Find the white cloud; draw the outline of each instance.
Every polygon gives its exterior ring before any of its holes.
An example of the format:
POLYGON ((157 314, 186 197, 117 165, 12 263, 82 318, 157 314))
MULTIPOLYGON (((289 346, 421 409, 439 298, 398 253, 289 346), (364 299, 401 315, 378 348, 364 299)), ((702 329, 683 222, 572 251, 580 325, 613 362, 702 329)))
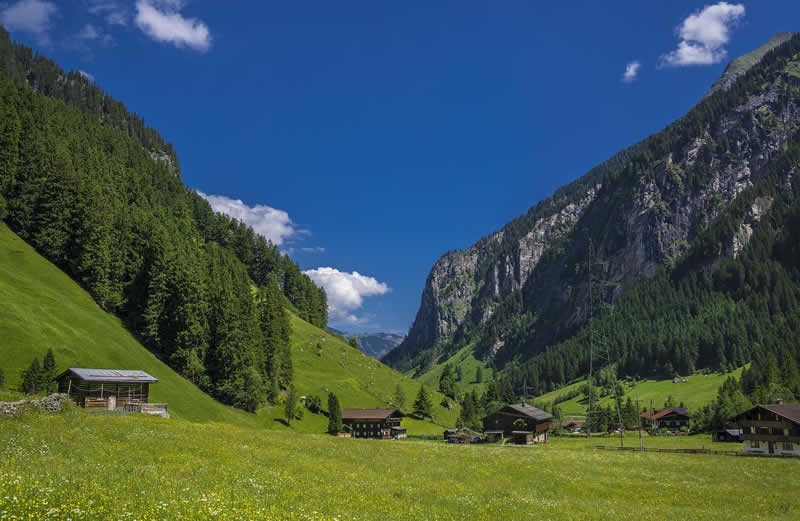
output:
POLYGON ((77 38, 89 40, 93 40, 99 38, 101 35, 99 31, 91 24, 86 24, 82 30, 76 35, 77 38))
POLYGON ((48 32, 51 24, 51 18, 57 13, 58 9, 54 3, 38 0, 20 0, 14 4, 3 6, 0 12, 0 24, 4 25, 10 32, 24 32, 32 34, 40 45, 49 45, 50 41, 48 32))
POLYGON ((207 195, 198 191, 197 193, 208 201, 214 211, 224 214, 239 220, 252 227, 254 231, 269 240, 278 247, 287 240, 298 234, 308 233, 306 230, 299 230, 291 220, 287 212, 263 205, 248 206, 241 200, 218 195, 207 195))
POLYGON ((179 0, 163 0, 159 1, 147 0, 136 0, 136 25, 146 34, 153 39, 160 42, 171 43, 178 47, 186 46, 201 52, 207 51, 211 45, 211 38, 209 30, 206 24, 196 18, 184 18, 179 11, 183 6, 183 2, 179 0))
POLYGON ((299 250, 306 253, 323 253, 327 250, 323 247, 303 247, 299 250))
POLYGON ((325 289, 327 295, 330 320, 335 323, 351 325, 365 325, 367 318, 357 316, 354 312, 361 308, 364 297, 387 294, 391 290, 387 284, 379 281, 372 277, 362 275, 357 272, 347 273, 331 267, 322 267, 304 271, 315 283, 325 289))
POLYGON ((101 16, 105 19, 106 23, 110 25, 127 25, 130 17, 130 13, 128 9, 123 3, 118 0, 89 0, 89 12, 94 15, 101 16))
POLYGON ((638 61, 632 61, 626 65, 625 71, 622 77, 622 81, 625 83, 629 83, 633 82, 636 77, 641 66, 641 63, 638 61))
POLYGON ((677 48, 661 57, 661 64, 667 66, 707 65, 721 62, 727 55, 727 50, 723 47, 730 41, 730 31, 745 14, 745 7, 741 4, 730 4, 724 1, 706 7, 688 16, 677 29, 680 40, 677 48))
POLYGON ((78 73, 82 75, 84 77, 91 82, 95 82, 95 77, 91 74, 87 72, 82 70, 78 70, 78 73))

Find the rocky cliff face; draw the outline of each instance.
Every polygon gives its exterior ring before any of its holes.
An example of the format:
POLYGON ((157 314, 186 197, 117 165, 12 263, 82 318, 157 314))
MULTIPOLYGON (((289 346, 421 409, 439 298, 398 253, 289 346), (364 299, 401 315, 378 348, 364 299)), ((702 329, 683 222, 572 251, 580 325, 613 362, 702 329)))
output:
MULTIPOLYGON (((609 302, 621 296, 640 278, 654 274, 662 265, 672 263, 685 253, 689 241, 743 191, 764 175, 770 159, 778 153, 800 126, 800 65, 796 56, 755 91, 743 95, 720 114, 711 118, 682 145, 637 165, 626 161, 642 144, 618 154, 613 177, 589 174, 569 189, 466 250, 448 252, 434 264, 426 282, 419 310, 406 340, 383 360, 404 369, 417 364, 426 352, 433 358, 471 341, 475 343, 477 354, 484 358, 501 355, 507 358, 531 349, 540 350, 585 320, 583 278, 580 274, 590 237, 604 262, 601 269, 609 302), (536 327, 522 332, 513 319, 525 314, 536 327)), ((752 226, 770 210, 771 200, 757 199, 741 226, 718 256, 737 255, 751 238, 752 226)), ((767 51, 788 40, 791 35, 780 34, 763 47, 731 65, 713 89, 725 90, 766 55, 767 51)))

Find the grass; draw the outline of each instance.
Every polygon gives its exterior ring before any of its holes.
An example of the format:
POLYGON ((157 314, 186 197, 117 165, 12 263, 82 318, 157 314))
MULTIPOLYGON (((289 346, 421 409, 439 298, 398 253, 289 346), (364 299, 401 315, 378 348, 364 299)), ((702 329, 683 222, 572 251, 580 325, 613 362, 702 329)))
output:
MULTIPOLYGON (((629 397, 635 401, 638 397, 640 408, 650 406, 651 400, 654 407, 658 408, 663 406, 668 396, 672 395, 676 404, 683 402, 690 410, 698 408, 710 402, 716 398, 718 389, 727 378, 731 376, 740 377, 743 367, 729 373, 697 374, 686 377, 687 383, 675 383, 671 380, 642 380, 633 385, 625 386, 625 395, 623 401, 629 397)), ((563 416, 585 416, 587 407, 582 402, 584 395, 580 394, 574 398, 558 404, 563 416)), ((551 402, 556 398, 584 385, 585 381, 581 380, 551 392, 540 396, 534 400, 551 402)), ((600 400, 600 405, 607 406, 612 404, 612 398, 606 397, 600 400)))
MULTIPOLYGON (((549 445, 524 447, 474 446, 334 438, 322 435, 299 435, 220 424, 207 424, 139 417, 93 417, 73 411, 52 416, 32 413, 17 419, 0 419, 0 515, 7 519, 138 520, 173 519, 354 520, 481 520, 704 519, 727 520, 752 519, 793 520, 800 508, 800 460, 735 458, 724 456, 618 452, 593 450, 596 440, 554 438, 549 445)), ((652 440, 664 446, 697 446, 710 443, 706 436, 652 440)), ((724 449, 737 449, 740 445, 726 444, 724 449)))
POLYGON ((456 367, 461 367, 463 376, 462 380, 456 382, 456 388, 457 396, 476 389, 480 395, 485 391, 486 381, 490 378, 491 372, 486 363, 474 358, 473 347, 471 343, 458 351, 445 361, 434 366, 423 374, 416 378, 418 381, 437 389, 439 384, 439 379, 445 365, 449 364, 455 372, 456 367), (482 370, 484 379, 482 383, 475 382, 476 371, 479 366, 482 370))
MULTIPOLYGON (((4 304, 0 317, 0 367, 5 371, 7 389, 15 389, 19 386, 22 372, 35 356, 43 357, 48 348, 53 348, 59 370, 74 367, 141 369, 157 377, 159 382, 151 386, 151 402, 168 402, 170 413, 175 417, 201 422, 223 422, 246 426, 289 430, 282 420, 284 407, 267 407, 253 415, 222 405, 170 369, 138 342, 115 316, 101 310, 84 290, 55 266, 42 257, 0 221, 0 301, 4 304)), ((337 394, 343 407, 385 407, 398 383, 403 387, 409 407, 419 388, 419 384, 381 364, 333 336, 292 315, 292 351, 296 385, 299 394, 322 396, 324 408, 329 389, 337 394), (323 345, 322 356, 317 356, 315 346, 318 342, 323 345)), ((293 423, 292 429, 299 432, 325 432, 328 418, 306 411, 303 420, 293 423)), ((438 393, 434 397, 434 422, 454 426, 458 410, 449 410, 439 405, 444 397, 438 393)), ((433 423, 406 419, 410 434, 441 434, 441 427, 433 423)), ((18 399, 18 394, 5 398, 18 399)))

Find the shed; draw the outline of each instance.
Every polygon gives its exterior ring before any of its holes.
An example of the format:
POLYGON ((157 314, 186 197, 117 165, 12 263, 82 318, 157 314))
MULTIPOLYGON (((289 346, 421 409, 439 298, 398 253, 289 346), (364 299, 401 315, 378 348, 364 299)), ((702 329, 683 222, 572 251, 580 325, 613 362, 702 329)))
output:
POLYGON ((512 431, 511 436, 514 444, 524 445, 533 444, 535 441, 535 433, 531 431, 512 431))
POLYGON ((741 441, 740 437, 742 433, 742 429, 725 429, 721 430, 715 431, 712 434, 712 440, 716 442, 737 442, 741 441))
POLYGON ((81 407, 92 409, 128 409, 140 411, 143 405, 148 403, 149 395, 149 385, 159 380, 144 371, 134 370, 70 368, 57 377, 59 392, 67 394, 81 407))

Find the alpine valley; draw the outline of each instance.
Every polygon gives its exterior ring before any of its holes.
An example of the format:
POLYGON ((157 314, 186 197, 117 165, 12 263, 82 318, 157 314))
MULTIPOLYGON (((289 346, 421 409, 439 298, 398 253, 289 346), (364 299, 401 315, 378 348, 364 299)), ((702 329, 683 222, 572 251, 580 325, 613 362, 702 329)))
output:
POLYGON ((607 347, 607 360, 594 360, 594 366, 616 365, 619 376, 641 378, 686 375, 702 369, 728 371, 757 359, 796 368, 800 350, 792 339, 800 321, 800 276, 797 246, 800 235, 800 183, 797 177, 800 141, 800 35, 780 32, 762 47, 732 62, 708 94, 686 114, 663 130, 618 153, 468 249, 446 253, 433 265, 425 284, 416 318, 404 342, 382 358, 384 362, 402 371, 411 371, 425 382, 425 375, 465 360, 495 368, 511 396, 527 391, 540 395, 590 373, 592 344, 607 347))

